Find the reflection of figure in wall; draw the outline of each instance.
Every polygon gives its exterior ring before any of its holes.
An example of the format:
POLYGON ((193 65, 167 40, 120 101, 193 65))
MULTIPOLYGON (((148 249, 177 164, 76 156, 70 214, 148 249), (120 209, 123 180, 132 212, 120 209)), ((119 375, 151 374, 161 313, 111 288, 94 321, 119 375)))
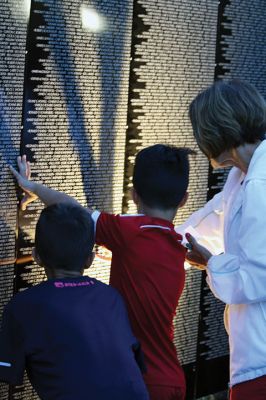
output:
MULTIPOLYGON (((133 215, 114 215, 102 212, 88 210, 95 222, 96 232, 96 243, 104 246, 112 251, 112 260, 110 284, 120 291, 126 301, 133 332, 140 341, 144 352, 147 370, 144 376, 150 395, 151 400, 183 400, 185 396, 185 380, 183 372, 177 358, 175 347, 172 340, 173 324, 173 318, 184 284, 185 274, 184 270, 185 248, 181 245, 182 237, 176 233, 172 222, 178 208, 186 202, 189 170, 188 155, 192 151, 163 145, 154 145, 143 150, 137 155, 133 177, 133 198, 137 206, 139 214, 133 215)), ((12 169, 20 185, 23 189, 36 195, 47 205, 63 202, 71 202, 76 201, 63 193, 57 192, 41 185, 23 178, 27 173, 28 165, 24 157, 19 163, 20 174, 12 169)), ((32 198, 26 198, 26 202, 32 198)))
POLYGON ((223 190, 207 203, 205 207, 193 214, 179 230, 196 233, 199 241, 217 237, 223 244, 219 252, 224 250, 224 254, 215 255, 199 244, 195 238, 188 233, 187 237, 193 247, 188 257, 191 263, 206 269, 208 283, 214 295, 227 304, 225 317, 226 327, 229 335, 230 351, 230 374, 231 400, 266 400, 266 232, 266 142, 265 138, 266 126, 266 107, 264 99, 252 85, 237 81, 228 82, 217 82, 197 96, 190 106, 190 115, 196 140, 200 148, 209 159, 214 168, 233 166, 230 172, 223 190))
POLYGON ((25 368, 32 384, 42 400, 83 400, 87 399, 100 400, 110 399, 115 400, 149 400, 140 370, 135 360, 134 352, 139 357, 139 346, 131 331, 125 306, 121 297, 115 289, 87 276, 83 276, 84 267, 89 267, 93 259, 92 249, 94 244, 94 223, 86 211, 80 206, 65 203, 51 206, 43 210, 36 227, 35 248, 34 252, 37 263, 44 267, 48 280, 16 295, 8 304, 5 309, 0 340, 0 380, 13 384, 22 384, 25 368))

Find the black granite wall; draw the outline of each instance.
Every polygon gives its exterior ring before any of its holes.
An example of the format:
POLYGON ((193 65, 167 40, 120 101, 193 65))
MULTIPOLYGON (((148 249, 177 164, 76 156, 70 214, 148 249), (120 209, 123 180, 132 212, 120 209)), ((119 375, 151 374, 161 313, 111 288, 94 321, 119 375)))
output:
MULTIPOLYGON (((82 204, 112 212, 134 212, 135 208, 130 198, 132 167, 138 149, 158 142, 186 146, 196 149, 188 117, 188 105, 199 90, 212 83, 215 79, 236 77, 251 81, 266 96, 266 80, 264 70, 266 53, 264 44, 266 4, 264 0, 173 0, 95 0, 91 1, 71 0, 3 0, 0 5, 0 134, 1 189, 0 197, 0 311, 13 294, 45 279, 43 271, 29 260, 34 239, 35 224, 42 207, 40 201, 30 205, 26 212, 17 212, 17 192, 7 167, 8 162, 15 165, 15 159, 21 150, 31 160, 34 179, 75 196, 82 204)), ((187 398, 192 399, 227 388, 228 378, 228 354, 227 337, 223 327, 223 304, 215 300, 206 286, 205 279, 200 272, 187 268, 186 285, 175 320, 175 345, 187 376, 188 388, 187 398)), ((190 197, 187 205, 178 212, 176 223, 180 223, 222 187, 226 176, 225 171, 211 172, 204 156, 199 152, 191 161, 190 197)), ((23 387, 10 388, 0 384, 0 399, 38 399, 26 378, 23 387)), ((108 283, 109 277, 110 254, 99 248, 90 274, 108 283)))

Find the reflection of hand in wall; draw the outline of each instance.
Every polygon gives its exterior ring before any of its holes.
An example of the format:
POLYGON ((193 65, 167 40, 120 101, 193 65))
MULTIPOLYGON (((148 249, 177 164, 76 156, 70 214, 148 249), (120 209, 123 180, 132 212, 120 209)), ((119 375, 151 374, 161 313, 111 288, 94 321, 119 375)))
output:
POLYGON ((10 170, 17 180, 19 186, 24 190, 25 194, 20 204, 21 210, 25 210, 28 204, 37 199, 37 196, 33 193, 34 191, 34 182, 30 181, 31 171, 30 167, 30 163, 26 160, 26 156, 24 154, 21 158, 20 155, 17 159, 18 169, 20 171, 16 171, 12 166, 9 166, 10 170))
POLYGON ((187 252, 186 259, 191 265, 198 269, 202 270, 206 270, 206 268, 208 261, 212 255, 205 247, 200 245, 193 236, 188 233, 186 235, 186 239, 187 239, 190 245, 190 250, 187 252))

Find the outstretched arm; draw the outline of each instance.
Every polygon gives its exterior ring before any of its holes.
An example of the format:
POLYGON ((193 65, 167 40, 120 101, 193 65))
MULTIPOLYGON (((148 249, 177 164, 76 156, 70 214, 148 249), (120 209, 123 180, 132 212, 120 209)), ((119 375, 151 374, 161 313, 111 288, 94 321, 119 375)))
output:
MULTIPOLYGON (((241 198, 241 216, 234 224, 234 235, 229 233, 229 239, 232 241, 230 249, 223 254, 215 255, 211 256, 205 249, 197 243, 193 237, 186 237, 192 246, 192 250, 187 257, 189 262, 200 265, 206 268, 207 276, 207 281, 211 290, 215 296, 227 304, 246 304, 266 302, 266 291, 265 287, 266 273, 266 266, 265 261, 266 257, 265 244, 265 224, 266 202, 265 194, 266 192, 266 179, 251 179, 243 183, 241 198)), ((232 229, 233 223, 230 224, 232 229)))
POLYGON ((30 180, 30 164, 27 160, 25 155, 17 158, 18 168, 17 172, 11 165, 10 168, 11 172, 15 177, 17 181, 19 186, 25 191, 25 195, 21 202, 21 206, 22 210, 25 210, 28 204, 38 198, 47 206, 58 203, 69 202, 79 204, 74 198, 62 192, 57 191, 49 188, 42 184, 40 184, 30 180))

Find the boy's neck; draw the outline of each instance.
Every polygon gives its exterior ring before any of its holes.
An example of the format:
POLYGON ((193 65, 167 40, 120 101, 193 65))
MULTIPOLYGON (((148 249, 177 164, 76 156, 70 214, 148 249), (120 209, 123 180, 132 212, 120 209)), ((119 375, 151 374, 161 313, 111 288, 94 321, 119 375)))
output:
POLYGON ((84 271, 69 271, 61 269, 53 270, 52 270, 45 268, 46 274, 48 279, 57 279, 70 278, 74 278, 83 276, 84 271))
POLYGON ((144 214, 150 217, 158 218, 166 220, 172 223, 176 215, 177 209, 163 210, 159 209, 151 208, 143 204, 141 204, 140 206, 139 204, 138 211, 139 213, 144 214))

